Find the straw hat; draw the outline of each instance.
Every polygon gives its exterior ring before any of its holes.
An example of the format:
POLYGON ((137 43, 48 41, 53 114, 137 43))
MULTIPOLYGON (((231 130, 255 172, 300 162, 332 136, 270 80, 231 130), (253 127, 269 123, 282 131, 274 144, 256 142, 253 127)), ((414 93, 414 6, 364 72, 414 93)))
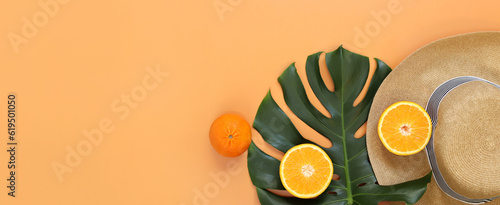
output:
MULTIPOLYGON (((500 32, 476 32, 449 37, 436 41, 425 46, 413 53, 391 72, 380 87, 374 99, 369 116, 366 137, 369 157, 378 181, 382 185, 391 185, 423 177, 431 170, 424 150, 412 156, 397 156, 386 150, 378 138, 377 129, 378 120, 385 108, 396 102, 404 100, 415 102, 424 107, 433 91, 441 84, 450 79, 461 76, 476 76, 500 85, 500 32)), ((442 173, 448 185, 458 193, 469 198, 487 198, 500 195, 500 89, 483 82, 471 82, 455 88, 443 100, 439 109, 439 120, 434 139, 436 156, 442 173)), ((466 204, 450 197, 441 191, 433 179, 423 197, 417 204, 425 205, 434 204, 466 204)), ((500 198, 486 204, 491 205, 500 205, 500 198)))

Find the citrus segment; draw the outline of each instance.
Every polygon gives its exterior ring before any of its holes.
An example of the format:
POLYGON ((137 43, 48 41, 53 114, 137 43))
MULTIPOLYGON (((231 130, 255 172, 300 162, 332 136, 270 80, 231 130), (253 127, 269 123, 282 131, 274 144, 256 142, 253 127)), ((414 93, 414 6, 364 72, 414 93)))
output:
POLYGON ((431 136, 432 128, 431 120, 427 112, 419 105, 415 103, 406 101, 401 101, 390 106, 384 111, 379 120, 378 129, 379 138, 385 147, 391 152, 398 155, 410 155, 415 154, 423 150, 429 141, 431 136))
POLYGON ((290 192, 293 195, 300 198, 313 198, 318 196, 326 190, 332 180, 333 172, 333 165, 331 160, 327 154, 318 146, 311 144, 302 144, 294 147, 287 151, 280 164, 280 176, 282 183, 286 190, 290 192))

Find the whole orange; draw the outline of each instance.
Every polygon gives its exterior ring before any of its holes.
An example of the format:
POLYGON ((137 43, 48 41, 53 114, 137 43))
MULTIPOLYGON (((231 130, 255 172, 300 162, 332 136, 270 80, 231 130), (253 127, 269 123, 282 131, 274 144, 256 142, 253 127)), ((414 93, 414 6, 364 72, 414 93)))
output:
POLYGON ((246 120, 242 117, 238 115, 234 114, 224 114, 216 119, 212 124, 209 132, 209 136, 211 144, 216 151, 220 154, 227 157, 236 157, 244 153, 248 148, 251 142, 251 130, 250 126, 246 120))

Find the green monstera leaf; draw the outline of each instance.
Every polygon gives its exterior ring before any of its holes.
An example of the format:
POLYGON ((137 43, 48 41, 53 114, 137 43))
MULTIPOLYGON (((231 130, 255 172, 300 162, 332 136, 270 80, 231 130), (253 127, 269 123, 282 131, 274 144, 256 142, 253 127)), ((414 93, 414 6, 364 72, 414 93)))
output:
MULTIPOLYGON (((332 142, 333 146, 329 148, 323 148, 334 164, 334 173, 341 177, 338 181, 333 179, 326 191, 316 198, 312 199, 303 199, 278 196, 266 189, 273 189, 284 190, 279 174, 280 161, 263 152, 252 142, 248 154, 248 168, 251 179, 256 188, 260 202, 265 205, 290 204, 323 204, 338 205, 351 204, 376 205, 382 201, 404 201, 408 204, 416 203, 424 193, 431 178, 431 173, 419 179, 392 186, 384 186, 378 185, 368 158, 365 136, 357 140, 354 135, 358 128, 366 122, 373 97, 385 77, 390 73, 391 69, 382 61, 375 59, 376 69, 370 83, 366 96, 356 107, 352 105, 363 88, 368 77, 370 68, 369 63, 369 58, 346 50, 341 46, 337 50, 325 54, 326 65, 334 83, 334 92, 330 91, 325 84, 320 74, 319 61, 321 52, 309 56, 306 63, 306 71, 308 82, 315 95, 332 117, 326 117, 312 105, 307 96, 304 87, 294 64, 289 66, 278 79, 281 86, 286 104, 294 114, 309 126, 332 142)), ((291 120, 268 93, 261 103, 254 121, 253 126, 261 135, 266 142, 284 153, 294 146, 304 143, 314 143, 304 138, 295 127, 291 120)))

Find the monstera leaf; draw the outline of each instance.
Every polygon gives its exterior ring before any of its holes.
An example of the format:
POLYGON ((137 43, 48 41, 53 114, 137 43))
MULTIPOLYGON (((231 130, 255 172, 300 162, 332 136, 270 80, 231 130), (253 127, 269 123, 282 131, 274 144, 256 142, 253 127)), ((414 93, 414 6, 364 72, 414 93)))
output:
MULTIPOLYGON (((423 195, 431 178, 431 173, 420 179, 392 186, 384 186, 378 185, 368 158, 365 135, 359 139, 354 138, 355 131, 366 122, 370 107, 375 93, 382 82, 391 70, 384 62, 376 59, 376 68, 365 97, 356 107, 352 105, 363 88, 368 77, 370 68, 368 58, 348 51, 341 46, 337 50, 325 54, 326 65, 334 83, 334 92, 330 91, 326 86, 320 74, 319 61, 321 53, 317 53, 309 56, 306 63, 306 71, 308 82, 315 95, 330 114, 331 118, 325 116, 312 105, 307 96, 294 64, 289 66, 278 79, 282 89, 285 102, 292 112, 306 124, 331 141, 333 146, 329 148, 323 148, 333 161, 334 165, 334 174, 340 176, 340 180, 332 180, 326 191, 316 198, 312 199, 302 199, 278 196, 266 189, 273 189, 284 190, 279 174, 280 161, 263 152, 252 142, 248 155, 248 167, 251 180, 256 187, 260 202, 265 205, 288 204, 323 204, 338 205, 351 204, 376 205, 381 201, 404 201, 408 204, 413 204, 423 195)), ((261 103, 254 121, 253 126, 262 136, 265 141, 280 151, 285 152, 296 145, 304 143, 313 143, 302 136, 289 118, 276 103, 269 92, 261 103)))

